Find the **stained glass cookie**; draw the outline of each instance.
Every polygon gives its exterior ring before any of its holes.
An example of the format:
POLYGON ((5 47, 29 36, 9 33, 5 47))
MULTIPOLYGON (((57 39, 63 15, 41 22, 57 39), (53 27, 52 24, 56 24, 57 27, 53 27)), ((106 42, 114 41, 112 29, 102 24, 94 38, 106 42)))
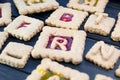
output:
POLYGON ((24 14, 22 15, 35 13, 43 12, 51 10, 54 10, 58 8, 59 7, 59 3, 55 0, 13 0, 17 8, 18 8, 19 14, 24 14))
POLYGON ((4 32, 0 32, 0 48, 1 50, 2 46, 7 39, 9 35, 7 34, 9 33, 4 32))
POLYGON ((6 64, 11 66, 14 67, 19 68, 23 68, 27 62, 28 58, 29 60, 31 49, 32 51, 32 47, 24 44, 14 42, 10 42, 5 48, 0 55, 0 63, 6 64))
POLYGON ((20 16, 15 19, 14 20, 14 21, 7 26, 4 30, 13 36, 21 40, 28 41, 29 40, 35 35, 39 32, 40 32, 40 31, 44 24, 43 21, 33 18, 21 15, 22 16, 20 16))
POLYGON ((120 77, 120 65, 117 70, 115 72, 116 76, 119 77, 120 77))
POLYGON ((59 61, 72 62, 74 64, 80 64, 78 63, 82 62, 82 57, 84 49, 85 42, 86 38, 86 33, 84 31, 72 30, 59 28, 55 28, 46 26, 43 29, 43 31, 40 36, 38 41, 36 43, 32 52, 33 59, 34 58, 45 58, 49 57, 50 59, 59 61))
POLYGON ((54 26, 63 28, 74 29, 78 29, 88 14, 89 13, 85 12, 69 9, 70 8, 59 7, 56 11, 51 14, 49 18, 48 16, 48 20, 47 18, 45 22, 47 23, 45 24, 47 24, 51 26, 54 26))
POLYGON ((98 12, 104 12, 104 10, 109 0, 70 0, 68 4, 67 3, 67 7, 79 10, 86 11, 91 13, 98 12))
POLYGON ((80 72, 76 70, 72 69, 68 67, 66 67, 56 62, 52 61, 49 59, 43 59, 40 65, 38 65, 36 69, 32 71, 32 73, 28 76, 26 80, 35 80, 33 79, 38 80, 89 80, 89 76, 85 73, 80 72), (73 75, 74 74, 76 75, 73 75))
POLYGON ((11 17, 12 15, 11 8, 11 4, 9 3, 0 3, 0 26, 7 25, 12 21, 11 17))
POLYGON ((94 64, 98 64, 97 65, 102 67, 103 68, 107 69, 107 70, 115 68, 114 67, 114 65, 118 60, 120 56, 120 50, 119 50, 113 46, 111 45, 106 44, 102 41, 100 41, 96 43, 89 51, 86 55, 86 57, 85 55, 86 59, 94 63, 94 64))
POLYGON ((97 74, 95 78, 95 80, 115 80, 111 78, 111 77, 100 74, 97 74))
POLYGON ((118 20, 113 32, 112 31, 111 38, 115 41, 120 41, 120 33, 119 35, 120 29, 120 12, 118 15, 118 20))
POLYGON ((88 19, 87 22, 86 22, 84 27, 85 31, 87 31, 91 33, 95 33, 100 35, 107 36, 110 32, 114 25, 115 21, 115 19, 107 16, 109 15, 105 13, 94 13, 96 14, 92 14, 88 19))

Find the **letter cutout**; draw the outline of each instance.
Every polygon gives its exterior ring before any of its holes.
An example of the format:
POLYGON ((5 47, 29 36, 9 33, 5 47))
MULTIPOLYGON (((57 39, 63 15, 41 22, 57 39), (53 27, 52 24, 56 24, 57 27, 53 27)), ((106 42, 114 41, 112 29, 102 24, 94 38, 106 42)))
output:
POLYGON ((99 24, 102 20, 104 18, 108 17, 108 14, 104 13, 95 13, 96 17, 97 15, 96 24, 99 24))
POLYGON ((53 40, 50 48, 55 49, 57 45, 58 46, 62 49, 61 50, 67 51, 65 50, 67 50, 66 46, 68 41, 66 39, 58 37, 55 37, 53 40))
POLYGON ((84 4, 92 6, 95 6, 97 1, 98 0, 84 0, 84 4))

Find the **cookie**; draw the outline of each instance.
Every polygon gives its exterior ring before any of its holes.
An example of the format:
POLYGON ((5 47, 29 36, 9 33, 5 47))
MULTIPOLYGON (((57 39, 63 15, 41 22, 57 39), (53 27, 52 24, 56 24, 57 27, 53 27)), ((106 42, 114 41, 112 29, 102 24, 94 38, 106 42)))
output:
POLYGON ((120 29, 120 12, 118 15, 118 20, 113 32, 112 31, 111 38, 115 41, 120 41, 120 33, 119 35, 120 29))
POLYGON ((21 40, 28 41, 29 40, 35 35, 39 32, 40 32, 40 31, 44 24, 43 21, 33 18, 21 15, 22 16, 20 16, 15 19, 14 20, 14 21, 7 26, 4 30, 13 36, 21 40))
POLYGON ((38 13, 47 11, 52 10, 54 10, 58 8, 59 7, 59 3, 55 0, 13 0, 15 4, 18 9, 19 14, 23 14, 23 15, 27 14, 38 13))
POLYGON ((116 63, 120 56, 120 50, 119 50, 113 46, 111 45, 106 44, 102 41, 100 41, 96 43, 89 51, 86 55, 86 57, 85 55, 86 59, 94 63, 94 64, 98 64, 97 65, 102 67, 103 68, 108 69, 106 70, 113 69, 114 68, 114 64, 116 63))
POLYGON ((61 28, 74 29, 78 29, 86 17, 87 15, 88 17, 88 13, 86 12, 85 12, 74 10, 67 8, 60 6, 62 7, 60 7, 54 12, 49 16, 51 17, 47 17, 49 18, 45 20, 47 21, 45 21, 47 25, 52 26, 60 27, 61 28))
POLYGON ((0 32, 0 48, 1 50, 2 46, 9 36, 8 33, 4 32, 0 32))
POLYGON ((35 58, 45 58, 49 57, 50 59, 59 61, 72 62, 74 64, 80 64, 78 63, 82 62, 82 57, 84 49, 86 37, 86 33, 84 31, 78 30, 80 31, 76 30, 72 30, 59 28, 55 28, 46 26, 43 28, 43 32, 41 33, 39 38, 35 45, 33 50, 32 53, 32 57, 35 58))
POLYGON ((112 78, 101 74, 97 74, 95 78, 95 80, 115 80, 113 79, 112 78))
POLYGON ((66 67, 56 62, 52 61, 49 59, 43 59, 40 65, 38 65, 36 69, 32 71, 32 73, 25 79, 28 80, 35 80, 33 79, 38 80, 79 80, 77 79, 82 80, 90 80, 88 75, 85 73, 83 73, 79 71, 72 69, 68 67, 66 67), (76 75, 73 75, 74 74, 76 75))
POLYGON ((7 25, 12 21, 11 16, 12 16, 11 5, 10 3, 0 3, 0 26, 7 25))
POLYGON ((116 76, 119 77, 120 77, 120 65, 117 70, 115 72, 116 76))
POLYGON ((106 6, 109 1, 110 0, 70 0, 68 4, 67 3, 67 7, 72 8, 78 10, 86 11, 91 13, 100 12, 104 12, 104 10, 106 6))
POLYGON ((32 51, 32 47, 24 44, 14 42, 10 42, 5 48, 0 55, 0 63, 6 64, 11 66, 14 67, 19 68, 23 68, 27 62, 28 58, 29 60, 31 49, 32 51))
POLYGON ((100 35, 107 36, 109 34, 115 23, 115 19, 107 16, 109 15, 105 13, 96 13, 94 14, 93 14, 88 18, 87 22, 86 22, 84 27, 85 31, 87 31, 91 33, 95 33, 100 35))

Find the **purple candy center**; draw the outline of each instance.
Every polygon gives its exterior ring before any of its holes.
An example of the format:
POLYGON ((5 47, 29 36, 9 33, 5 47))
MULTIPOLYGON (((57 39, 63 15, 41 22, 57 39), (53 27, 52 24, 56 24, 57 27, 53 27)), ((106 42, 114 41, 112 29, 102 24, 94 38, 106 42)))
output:
POLYGON ((68 13, 64 13, 61 17, 60 20, 65 22, 69 22, 72 21, 73 15, 68 13))
MULTIPOLYGON (((70 51, 71 49, 71 47, 73 39, 72 37, 62 36, 53 36, 53 35, 49 37, 49 40, 47 45, 46 48, 50 48, 53 40, 55 37, 59 37, 67 40, 67 44, 65 45, 67 49, 67 51, 70 51)), ((55 49, 57 50, 61 50, 60 46, 58 45, 56 45, 55 49)), ((60 42, 58 43, 63 43, 65 41, 60 39, 56 41, 60 42)))
POLYGON ((0 19, 2 16, 2 9, 0 9, 0 19))
POLYGON ((31 24, 27 22, 24 22, 20 24, 21 25, 16 28, 18 29, 24 27, 28 27, 26 26, 31 24))

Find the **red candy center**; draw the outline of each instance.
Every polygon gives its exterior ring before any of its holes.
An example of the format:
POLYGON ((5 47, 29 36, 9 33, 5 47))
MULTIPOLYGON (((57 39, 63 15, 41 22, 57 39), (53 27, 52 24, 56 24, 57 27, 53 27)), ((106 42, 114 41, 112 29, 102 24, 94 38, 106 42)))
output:
POLYGON ((68 13, 64 13, 61 17, 60 20, 65 22, 69 22, 72 21, 73 15, 68 13))
MULTIPOLYGON (((58 43, 63 43, 65 41, 63 39, 66 39, 67 40, 67 44, 64 46, 68 49, 66 50, 69 51, 71 50, 71 47, 73 39, 72 37, 62 36, 50 36, 49 39, 48 43, 46 47, 46 48, 50 48, 54 38, 56 37, 63 38, 56 41, 60 42, 58 43)), ((61 50, 60 46, 58 45, 56 45, 55 49, 57 50, 61 50)))
POLYGON ((16 28, 18 29, 24 27, 28 27, 26 26, 31 24, 27 22, 24 22, 20 24, 21 25, 16 28))
POLYGON ((2 9, 0 9, 0 19, 2 16, 2 9))

